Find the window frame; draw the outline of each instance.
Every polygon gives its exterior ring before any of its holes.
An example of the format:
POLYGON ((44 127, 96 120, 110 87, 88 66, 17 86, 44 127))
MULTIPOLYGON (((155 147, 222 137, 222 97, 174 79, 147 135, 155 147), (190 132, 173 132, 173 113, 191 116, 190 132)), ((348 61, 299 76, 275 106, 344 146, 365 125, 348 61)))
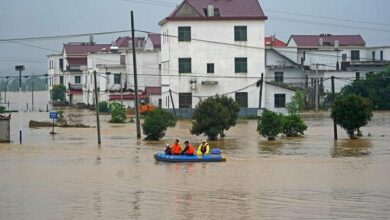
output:
POLYGON ((248 92, 236 92, 235 95, 235 100, 238 104, 240 107, 241 108, 248 108, 248 92))
POLYGON ((206 70, 207 74, 214 74, 215 72, 215 67, 214 63, 207 63, 207 72, 206 70))
POLYGON ((74 80, 75 84, 81 84, 81 76, 75 76, 74 80))
POLYGON ((178 70, 179 74, 191 73, 192 71, 192 59, 190 58, 178 58, 178 70))
POLYGON ((121 78, 121 74, 113 74, 114 76, 114 81, 113 79, 114 85, 117 85, 121 84, 122 79, 121 78), (118 83, 118 79, 119 77, 119 81, 118 83))
POLYGON ((285 108, 286 106, 286 94, 282 93, 277 93, 279 94, 274 94, 274 107, 277 108, 285 108))
POLYGON ((235 60, 235 73, 248 73, 248 61, 247 57, 236 57, 235 60), (244 61, 245 59, 245 63, 244 61))
POLYGON ((181 42, 190 42, 191 40, 191 26, 178 26, 178 41, 181 42))
POLYGON ((234 41, 247 41, 247 26, 242 26, 243 25, 239 26, 234 26, 234 41))
POLYGON ((359 61, 360 59, 360 50, 351 50, 351 61, 359 61))
POLYGON ((192 108, 192 93, 179 93, 179 107, 180 109, 185 108, 192 108))
POLYGON ((276 72, 274 72, 274 81, 278 83, 284 83, 284 72, 278 71, 276 72))

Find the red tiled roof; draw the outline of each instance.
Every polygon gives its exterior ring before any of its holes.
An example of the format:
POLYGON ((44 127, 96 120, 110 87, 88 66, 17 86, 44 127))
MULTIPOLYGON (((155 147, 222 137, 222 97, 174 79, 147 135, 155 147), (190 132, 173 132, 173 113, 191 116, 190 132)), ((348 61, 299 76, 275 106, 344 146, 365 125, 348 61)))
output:
POLYGON ((148 37, 148 39, 149 37, 152 43, 154 48, 156 49, 160 49, 161 47, 161 35, 159 34, 149 34, 148 37))
POLYGON ((111 44, 92 44, 92 45, 88 43, 70 43, 68 44, 64 44, 64 50, 69 57, 70 54, 70 56, 74 55, 85 56, 89 53, 95 53, 99 51, 102 51, 103 48, 107 48, 105 49, 109 50, 111 46, 111 44))
POLYGON ((161 95, 161 87, 145 87, 145 91, 146 95, 161 95))
MULTIPOLYGON (((109 99, 110 101, 121 100, 121 99, 126 100, 134 100, 135 98, 135 94, 124 94, 124 96, 123 94, 121 98, 121 95, 109 95, 109 99)), ((144 94, 140 94, 139 97, 139 99, 145 99, 146 97, 146 95, 144 94)))
POLYGON ((270 37, 265 37, 265 46, 281 47, 286 47, 287 45, 282 41, 276 38, 270 37))
POLYGON ((320 38, 323 38, 324 46, 334 46, 334 43, 337 39, 339 42, 339 46, 365 46, 366 43, 360 35, 333 35, 327 34, 325 35, 291 35, 291 36, 289 40, 289 43, 292 38, 294 40, 298 47, 316 47, 320 46, 320 38))
POLYGON ((267 18, 264 13, 258 1, 259 0, 184 0, 169 16, 159 23, 162 24, 169 20, 266 20, 267 18), (197 12, 197 16, 191 16, 193 17, 185 16, 179 16, 176 14, 181 8, 186 2, 197 12), (207 17, 203 9, 207 9, 208 5, 213 5, 215 9, 218 9, 220 16, 207 17))
POLYGON ((70 58, 68 57, 67 59, 69 66, 76 66, 87 65, 87 60, 86 56, 85 58, 70 58))
MULTIPOLYGON (((119 37, 115 42, 116 46, 121 47, 119 48, 129 47, 129 41, 131 41, 131 38, 128 36, 124 37, 119 37)), ((135 46, 138 47, 139 47, 140 44, 142 48, 144 45, 144 37, 135 37, 135 46)))

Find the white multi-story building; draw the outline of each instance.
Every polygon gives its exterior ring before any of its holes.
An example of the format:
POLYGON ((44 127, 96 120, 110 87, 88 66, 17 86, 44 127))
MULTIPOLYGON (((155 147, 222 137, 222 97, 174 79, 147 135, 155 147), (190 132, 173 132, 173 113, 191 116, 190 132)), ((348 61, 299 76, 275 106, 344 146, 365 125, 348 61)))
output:
POLYGON ((193 109, 200 99, 218 94, 225 94, 236 99, 242 108, 257 109, 259 105, 259 89, 255 84, 260 78, 261 74, 266 72, 264 62, 265 58, 264 47, 264 22, 267 18, 257 0, 186 0, 181 3, 171 14, 160 22, 162 39, 161 40, 161 60, 162 108, 172 108, 172 102, 177 109, 193 109), (169 90, 173 96, 171 101, 169 90))

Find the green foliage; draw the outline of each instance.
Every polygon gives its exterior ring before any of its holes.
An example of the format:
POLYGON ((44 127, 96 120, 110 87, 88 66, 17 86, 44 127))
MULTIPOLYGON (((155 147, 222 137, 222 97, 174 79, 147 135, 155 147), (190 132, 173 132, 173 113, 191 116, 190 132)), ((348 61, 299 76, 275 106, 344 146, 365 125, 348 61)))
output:
POLYGON ((238 115, 240 109, 237 103, 231 98, 224 96, 217 96, 215 97, 210 97, 206 99, 199 102, 193 114, 193 121, 192 125, 191 134, 199 135, 204 133, 209 139, 213 140, 217 139, 218 135, 224 136, 223 132, 236 124, 237 119, 238 115))
POLYGON ((174 127, 176 124, 176 119, 174 115, 170 112, 162 109, 155 109, 147 114, 145 117, 144 123, 142 127, 143 128, 143 132, 146 136, 147 134, 146 140, 159 140, 165 135, 165 131, 166 131, 168 127, 174 127))
POLYGON ((280 114, 264 109, 263 113, 261 117, 258 121, 257 130, 261 135, 269 139, 270 140, 274 140, 277 135, 283 131, 283 115, 279 113, 280 114))
POLYGON ((61 84, 62 85, 54 85, 51 91, 50 90, 51 100, 55 101, 57 100, 61 101, 65 101, 65 96, 66 88, 65 86, 61 84))
POLYGON ((126 117, 126 108, 122 105, 119 103, 115 102, 110 105, 111 118, 110 122, 113 123, 125 123, 126 117))
POLYGON ((104 101, 100 102, 99 102, 98 106, 99 110, 99 112, 105 113, 109 113, 109 106, 108 102, 104 101))
POLYGON ((344 95, 353 94, 368 98, 372 101, 374 109, 381 110, 390 110, 390 68, 388 68, 384 71, 379 73, 368 73, 366 79, 356 80, 351 84, 344 87, 341 92, 344 95))
POLYGON ((288 112, 290 115, 294 115, 298 114, 304 110, 305 102, 305 93, 301 91, 297 91, 293 97, 291 98, 291 102, 287 103, 286 107, 288 112))
POLYGON ((344 128, 347 132, 350 138, 356 138, 355 132, 358 132, 359 128, 366 125, 371 119, 373 115, 372 112, 372 105, 369 99, 361 97, 356 95, 351 94, 347 95, 338 96, 334 102, 332 107, 331 118, 336 119, 337 124, 344 128))
POLYGON ((5 107, 4 106, 0 106, 0 113, 4 113, 5 111, 5 107))
POLYGON ((286 135, 288 137, 297 137, 304 134, 304 132, 307 128, 300 116, 295 114, 290 115, 284 116, 283 117, 282 119, 283 123, 283 129, 282 133, 286 135))

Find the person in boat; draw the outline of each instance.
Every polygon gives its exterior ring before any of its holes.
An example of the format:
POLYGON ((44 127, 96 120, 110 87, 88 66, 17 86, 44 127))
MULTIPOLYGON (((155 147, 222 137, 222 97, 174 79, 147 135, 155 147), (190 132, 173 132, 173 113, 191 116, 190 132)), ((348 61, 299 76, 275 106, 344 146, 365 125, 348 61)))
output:
POLYGON ((174 155, 180 155, 182 151, 181 147, 179 143, 179 141, 177 138, 175 142, 171 147, 171 154, 174 155))
POLYGON ((209 144, 205 141, 207 140, 202 140, 202 141, 197 150, 197 155, 202 155, 209 154, 210 149, 209 144))
POLYGON ((170 155, 172 155, 171 149, 169 144, 166 144, 165 154, 170 155))
POLYGON ((181 155, 193 156, 195 153, 195 148, 188 142, 190 141, 185 141, 185 147, 181 153, 181 155))

